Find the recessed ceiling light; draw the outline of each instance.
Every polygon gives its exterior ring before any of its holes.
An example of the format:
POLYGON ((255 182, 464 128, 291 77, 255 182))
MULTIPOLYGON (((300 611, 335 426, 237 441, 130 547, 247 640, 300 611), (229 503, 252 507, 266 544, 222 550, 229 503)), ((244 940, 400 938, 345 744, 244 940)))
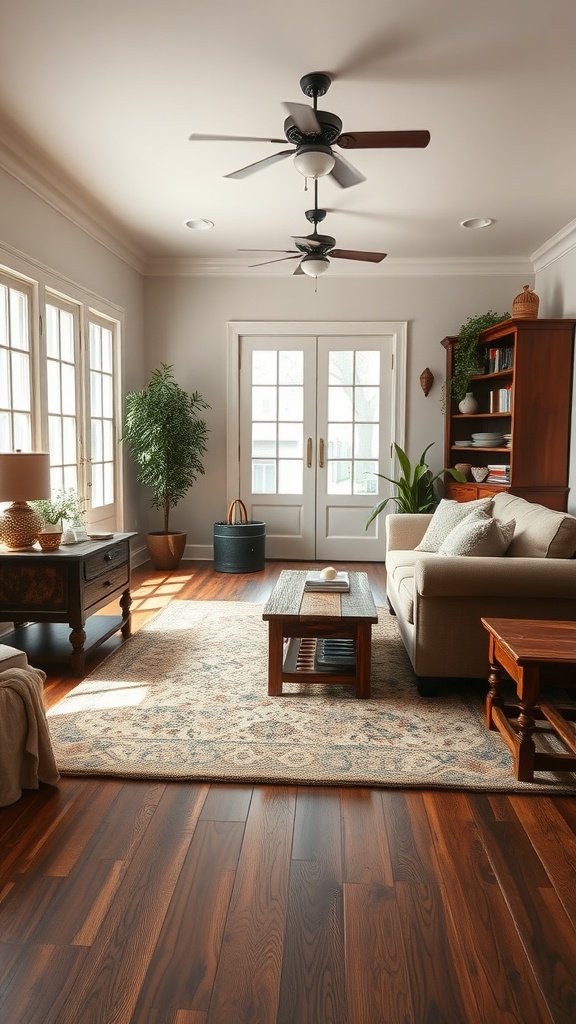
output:
POLYGON ((461 226, 464 228, 475 229, 479 229, 487 227, 494 223, 493 219, 485 217, 480 218, 472 218, 461 221, 461 226))
POLYGON ((186 221, 186 226, 193 230, 208 230, 214 228, 214 222, 208 219, 202 218, 197 218, 186 221))

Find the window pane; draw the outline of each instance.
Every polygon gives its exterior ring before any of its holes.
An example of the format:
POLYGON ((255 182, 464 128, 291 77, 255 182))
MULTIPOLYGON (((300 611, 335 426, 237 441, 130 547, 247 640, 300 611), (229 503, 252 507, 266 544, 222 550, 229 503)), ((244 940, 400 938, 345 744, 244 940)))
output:
POLYGON ((378 385, 380 377, 380 353, 376 351, 356 351, 355 372, 355 383, 359 385, 378 385))
POLYGON ((352 463, 349 461, 330 461, 327 466, 327 492, 330 494, 352 494, 352 482, 351 478, 352 470, 352 463))
POLYGON ((10 406, 9 387, 9 354, 7 348, 0 348, 0 407, 6 409, 10 406))
POLYGON ((93 462, 102 461, 103 457, 102 421, 93 419, 91 422, 91 457, 93 462))
POLYGON ((19 448, 25 451, 32 451, 32 440, 31 417, 29 414, 19 413, 14 413, 13 420, 14 446, 15 450, 19 448))
POLYGON ((104 503, 104 484, 103 467, 101 463, 91 465, 91 486, 90 495, 92 508, 101 507, 104 503))
POLYGON ((329 367, 328 371, 329 375, 328 381, 329 385, 352 385, 353 381, 353 351, 345 351, 341 352, 329 352, 329 367))
POLYGON ((328 459, 347 458, 352 458, 352 424, 332 423, 328 425, 328 459))
MULTIPOLYGON (((76 463, 77 457, 77 440, 76 421, 74 417, 64 417, 62 421, 63 447, 63 455, 62 462, 67 463, 76 463)), ((55 459, 53 461, 60 461, 55 459)))
POLYGON ((302 458, 303 454, 303 429, 301 423, 280 423, 278 427, 279 447, 279 455, 285 457, 302 458))
POLYGON ((252 355, 252 381, 254 385, 269 385, 277 383, 277 361, 276 352, 272 351, 254 351, 252 355))
POLYGON ((9 342, 8 323, 8 290, 6 286, 0 283, 0 345, 3 345, 7 346, 9 342))
POLYGON ((76 410, 75 380, 75 369, 73 365, 62 363, 61 366, 62 392, 62 412, 67 415, 71 416, 75 416, 76 410))
POLYGON ((113 419, 113 381, 111 377, 106 375, 101 375, 101 382, 102 404, 102 415, 109 419, 113 419))
POLYGON ((50 359, 47 364, 48 409, 49 413, 57 414, 61 413, 61 401, 59 364, 50 359))
POLYGON ((100 326, 92 323, 90 325, 90 367, 96 370, 101 369, 102 363, 101 332, 100 326))
POLYGON ((90 372, 90 403, 92 416, 99 417, 103 415, 102 406, 101 379, 101 375, 96 372, 90 372))
POLYGON ((60 354, 59 339, 59 322, 58 309, 51 305, 46 305, 46 335, 47 355, 49 358, 58 359, 60 354))
POLYGON ((30 386, 29 371, 29 358, 27 354, 20 352, 12 351, 11 356, 12 380, 12 407, 17 410, 24 411, 31 411, 31 406, 30 386))
POLYGON ((61 358, 69 362, 74 362, 74 321, 72 315, 66 311, 61 311, 60 320, 61 342, 61 358))
POLYGON ((113 339, 111 330, 107 329, 102 329, 101 335, 102 353, 102 370, 111 375, 113 371, 113 348, 112 343, 113 339))
POLYGON ((49 442, 49 449, 51 457, 51 463, 54 465, 63 463, 62 434, 61 418, 54 416, 48 416, 49 442))
POLYGON ((109 463, 105 463, 103 468, 104 482, 104 504, 112 504, 114 500, 114 489, 113 466, 109 463))
POLYGON ((11 342, 12 347, 29 352, 29 347, 28 302, 28 295, 14 288, 10 288, 10 320, 11 342))
POLYGON ((303 385, 303 365, 304 367, 303 357, 304 353, 301 351, 281 351, 278 353, 279 359, 279 374, 278 381, 280 385, 303 385))
POLYGON ((103 458, 114 463, 114 455, 115 451, 113 423, 109 420, 102 421, 103 437, 103 458))
POLYGON ((12 450, 12 446, 10 434, 11 421, 7 411, 0 411, 0 450, 8 451, 12 450))
POLYGON ((276 455, 276 424, 272 422, 264 423, 252 423, 252 455, 255 457, 270 457, 274 458, 276 455))
POLYGON ((64 466, 63 471, 63 484, 65 490, 71 488, 77 491, 78 485, 77 467, 75 466, 64 466))
POLYGON ((278 480, 279 478, 278 491, 279 494, 301 494, 303 490, 303 464, 301 460, 279 460, 278 467, 278 480))

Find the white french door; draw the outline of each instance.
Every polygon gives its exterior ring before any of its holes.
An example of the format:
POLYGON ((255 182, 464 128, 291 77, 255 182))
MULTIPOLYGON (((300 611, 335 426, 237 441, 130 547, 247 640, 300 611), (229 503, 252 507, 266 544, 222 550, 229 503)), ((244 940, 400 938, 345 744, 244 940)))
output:
MULTIPOLYGON (((381 471, 390 476, 392 439, 403 441, 398 425, 400 411, 394 382, 393 355, 403 365, 397 330, 378 332, 367 325, 355 325, 355 331, 346 334, 343 325, 324 325, 324 332, 306 333, 281 333, 288 325, 271 325, 271 333, 237 333, 234 337, 238 351, 238 490, 249 510, 249 518, 266 522, 266 557, 326 561, 383 559, 382 525, 377 520, 367 532, 364 525, 375 503, 389 490, 376 474, 381 471), (327 331, 342 326, 338 334, 327 331)), ((229 472, 229 492, 233 493, 233 472, 229 472)))

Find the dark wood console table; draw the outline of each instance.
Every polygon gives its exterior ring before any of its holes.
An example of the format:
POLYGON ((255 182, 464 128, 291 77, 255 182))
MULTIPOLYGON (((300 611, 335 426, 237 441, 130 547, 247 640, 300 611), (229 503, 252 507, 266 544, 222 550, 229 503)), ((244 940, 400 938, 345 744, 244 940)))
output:
POLYGON ((32 549, 15 551, 0 549, 0 621, 14 622, 14 631, 3 635, 2 640, 27 654, 31 663, 62 661, 70 662, 75 676, 83 675, 86 654, 119 630, 125 638, 131 634, 130 557, 130 541, 136 533, 115 533, 111 539, 87 541, 48 552, 32 549), (115 598, 119 598, 120 612, 115 616, 93 614, 115 598))

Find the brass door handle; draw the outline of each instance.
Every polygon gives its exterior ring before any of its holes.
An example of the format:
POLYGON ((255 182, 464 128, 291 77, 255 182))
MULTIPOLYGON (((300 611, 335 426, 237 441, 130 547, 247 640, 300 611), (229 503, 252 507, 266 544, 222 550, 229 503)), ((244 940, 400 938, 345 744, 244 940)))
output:
POLYGON ((308 436, 306 450, 307 451, 306 458, 306 464, 307 468, 312 468, 312 438, 308 436))
POLYGON ((320 437, 319 444, 319 468, 324 468, 324 439, 320 437))

